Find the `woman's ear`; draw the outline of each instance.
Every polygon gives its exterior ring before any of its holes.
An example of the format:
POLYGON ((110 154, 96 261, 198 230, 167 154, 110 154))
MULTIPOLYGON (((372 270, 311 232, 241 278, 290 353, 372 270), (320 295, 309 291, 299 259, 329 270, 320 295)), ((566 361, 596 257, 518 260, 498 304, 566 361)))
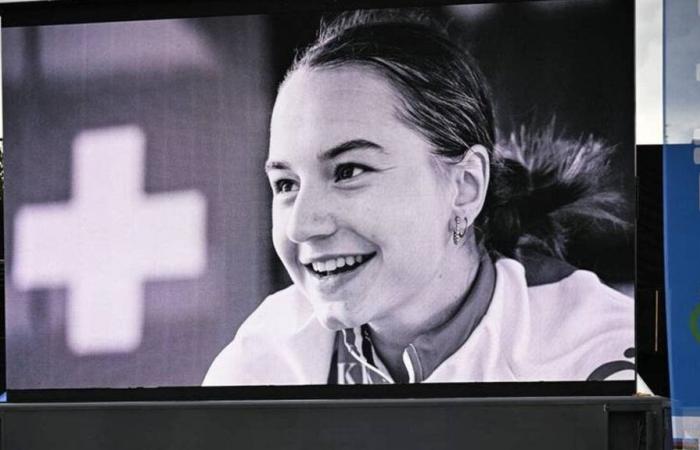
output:
POLYGON ((464 217, 468 220, 469 224, 473 224, 483 208, 489 183, 490 171, 490 159, 488 151, 483 145, 473 145, 465 154, 464 158, 459 163, 452 165, 453 173, 453 181, 456 188, 456 193, 453 204, 454 212, 457 216, 464 217))

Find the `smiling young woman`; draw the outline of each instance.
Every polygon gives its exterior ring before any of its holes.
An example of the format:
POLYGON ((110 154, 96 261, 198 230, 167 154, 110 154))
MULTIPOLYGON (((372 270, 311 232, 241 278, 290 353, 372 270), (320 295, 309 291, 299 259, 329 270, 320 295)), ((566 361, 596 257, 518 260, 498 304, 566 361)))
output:
POLYGON ((234 340, 217 356, 204 381, 204 385, 232 385, 575 380, 635 377, 629 351, 634 346, 633 301, 601 283, 594 273, 574 269, 562 260, 564 222, 578 215, 616 220, 608 210, 619 198, 587 178, 605 168, 604 148, 592 140, 568 145, 543 145, 547 133, 536 137, 538 152, 534 157, 515 140, 505 147, 496 146, 494 121, 489 91, 473 60, 438 27, 422 18, 366 11, 341 16, 323 29, 316 42, 297 58, 279 89, 271 120, 269 154, 265 169, 273 191, 273 244, 294 285, 267 298, 240 328, 234 340), (548 168, 534 176, 545 160, 548 168))

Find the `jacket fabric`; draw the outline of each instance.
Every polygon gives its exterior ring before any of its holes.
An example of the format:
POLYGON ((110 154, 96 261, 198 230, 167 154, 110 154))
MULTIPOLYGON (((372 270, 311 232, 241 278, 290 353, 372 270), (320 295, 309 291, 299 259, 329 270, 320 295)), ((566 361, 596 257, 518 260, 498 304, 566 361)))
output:
MULTIPOLYGON (((612 379, 634 379, 634 301, 603 284, 594 273, 583 270, 572 270, 556 281, 529 287, 523 266, 515 260, 502 258, 494 263, 496 277, 491 300, 487 310, 466 341, 434 368, 422 382, 578 381, 612 379)), ((211 386, 327 384, 338 332, 324 328, 315 318, 310 304, 294 285, 266 298, 259 307, 241 326, 232 342, 221 351, 211 366, 202 384, 211 386)))

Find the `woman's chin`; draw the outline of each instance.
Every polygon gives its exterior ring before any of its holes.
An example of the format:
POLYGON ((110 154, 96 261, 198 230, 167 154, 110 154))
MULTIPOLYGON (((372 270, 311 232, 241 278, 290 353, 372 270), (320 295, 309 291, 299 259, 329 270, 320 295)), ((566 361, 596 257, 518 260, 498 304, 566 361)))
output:
POLYGON ((330 330, 336 331, 348 328, 355 328, 365 323, 360 320, 347 314, 338 314, 337 312, 328 310, 320 311, 316 308, 315 312, 315 316, 322 326, 330 330))

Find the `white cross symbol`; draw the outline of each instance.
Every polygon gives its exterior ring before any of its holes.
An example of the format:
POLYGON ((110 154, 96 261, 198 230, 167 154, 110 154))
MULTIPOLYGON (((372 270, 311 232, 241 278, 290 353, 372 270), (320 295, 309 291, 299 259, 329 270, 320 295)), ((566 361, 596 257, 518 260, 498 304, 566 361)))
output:
POLYGON ((87 354, 132 351, 140 344, 144 319, 143 291, 142 284, 147 279, 183 278, 197 276, 203 272, 206 262, 205 216, 206 204, 203 195, 196 191, 182 191, 147 195, 143 192, 145 139, 140 129, 132 125, 81 132, 73 143, 73 166, 72 197, 67 203, 26 206, 21 208, 16 217, 13 280, 20 289, 68 287, 66 328, 68 347, 77 354, 87 354))

